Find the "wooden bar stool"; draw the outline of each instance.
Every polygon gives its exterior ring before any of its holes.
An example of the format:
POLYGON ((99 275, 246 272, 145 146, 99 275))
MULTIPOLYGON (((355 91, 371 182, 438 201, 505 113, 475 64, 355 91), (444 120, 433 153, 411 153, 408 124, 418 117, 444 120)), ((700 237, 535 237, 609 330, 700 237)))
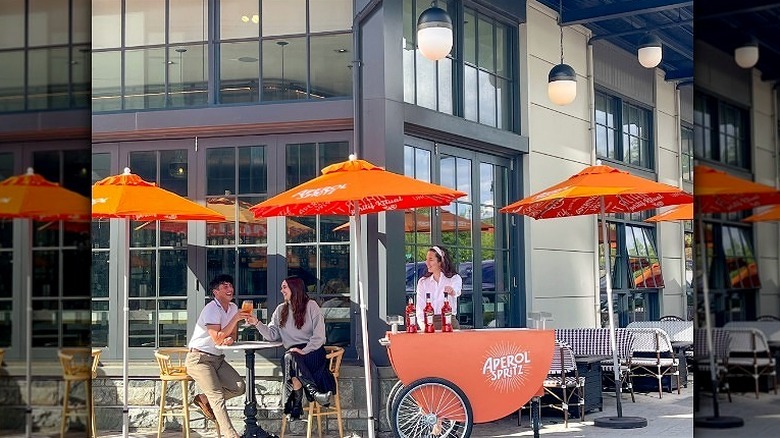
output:
MULTIPOLYGON (((326 417, 332 415, 336 415, 340 438, 344 437, 339 391, 339 384, 338 379, 344 351, 343 347, 333 346, 325 346, 326 354, 326 358, 329 362, 329 369, 336 381, 336 390, 331 399, 330 407, 323 407, 315 402, 309 402, 308 407, 307 434, 307 438, 311 438, 312 434, 314 417, 316 417, 319 437, 322 438, 323 429, 322 424, 322 417, 326 417)), ((281 438, 284 438, 287 425, 287 416, 282 416, 281 438)))
POLYGON ((87 427, 91 437, 96 437, 95 422, 95 416, 92 389, 93 370, 96 370, 98 360, 90 348, 64 348, 59 350, 58 356, 63 369, 63 377, 65 384, 65 390, 63 398, 61 429, 61 437, 65 434, 68 424, 69 416, 85 414, 87 427), (84 406, 70 403, 72 389, 78 382, 83 382, 85 387, 85 395, 84 406))
MULTIPOLYGON (((189 351, 188 347, 173 347, 171 348, 162 348, 155 351, 155 357, 160 369, 160 377, 162 384, 160 396, 160 410, 158 422, 158 438, 162 437, 161 436, 164 424, 164 419, 166 416, 183 417, 183 428, 185 438, 190 438, 190 413, 189 406, 191 402, 189 399, 189 382, 193 381, 192 377, 187 374, 185 362, 186 356, 189 351), (182 401, 181 405, 166 405, 166 401, 168 386, 168 382, 180 382, 182 389, 182 401), (180 409, 182 412, 175 412, 180 409)), ((215 422, 218 438, 220 438, 221 434, 218 423, 215 422)))

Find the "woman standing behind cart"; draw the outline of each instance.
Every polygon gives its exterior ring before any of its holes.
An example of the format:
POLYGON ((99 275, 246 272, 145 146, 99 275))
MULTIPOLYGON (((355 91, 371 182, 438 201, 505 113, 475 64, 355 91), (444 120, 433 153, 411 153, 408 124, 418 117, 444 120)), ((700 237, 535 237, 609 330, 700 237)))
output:
POLYGON ((433 246, 427 252, 426 261, 427 273, 419 279, 416 291, 417 298, 416 307, 417 320, 421 330, 424 330, 424 309, 426 305, 426 294, 429 294, 434 311, 434 326, 437 331, 441 329, 442 324, 441 317, 441 309, 445 301, 445 291, 448 295, 448 300, 452 308, 452 329, 460 328, 456 318, 457 310, 457 298, 461 295, 462 285, 462 279, 458 273, 447 250, 440 246, 433 246))
POLYGON ((274 311, 270 321, 267 325, 253 317, 247 318, 247 322, 254 325, 266 341, 282 341, 286 351, 282 363, 286 384, 284 393, 288 395, 283 412, 290 415, 290 419, 297 420, 303 414, 302 400, 304 392, 310 403, 315 401, 324 406, 328 406, 332 394, 335 389, 335 379, 329 370, 324 345, 326 339, 324 319, 317 303, 309 298, 303 280, 297 277, 289 277, 282 282, 281 290, 284 300, 274 311), (286 385, 293 387, 290 392, 286 385))

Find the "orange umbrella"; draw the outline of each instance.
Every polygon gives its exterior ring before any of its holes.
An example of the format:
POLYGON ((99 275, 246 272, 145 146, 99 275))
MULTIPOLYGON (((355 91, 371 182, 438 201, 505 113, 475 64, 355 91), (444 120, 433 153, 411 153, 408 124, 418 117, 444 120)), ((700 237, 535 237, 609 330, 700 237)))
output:
POLYGON ((65 220, 72 221, 89 219, 89 199, 77 193, 62 187, 58 184, 47 180, 40 175, 34 173, 32 168, 28 168, 26 174, 10 177, 0 182, 0 218, 28 218, 43 221, 65 220))
MULTIPOLYGON (((404 217, 404 232, 431 232, 431 222, 429 213, 412 210, 406 210, 404 217)), ((441 224, 441 229, 443 232, 466 231, 471 231, 471 221, 465 217, 459 216, 442 209, 439 213, 441 224)), ((480 222, 480 231, 493 231, 494 226, 484 222, 480 222)), ((335 231, 349 230, 349 221, 333 229, 335 231)))
POLYGON ((678 188, 670 185, 654 182, 605 165, 595 165, 585 169, 566 180, 536 194, 520 200, 501 209, 505 213, 518 213, 537 219, 597 214, 602 210, 601 201, 605 212, 614 213, 627 213, 641 211, 668 205, 674 205, 692 202, 692 197, 678 188))
POLYGON ((375 213, 393 210, 447 205, 455 199, 466 193, 389 172, 364 160, 355 159, 331 165, 322 170, 322 175, 250 208, 256 217, 324 215, 354 215, 356 207, 359 214, 375 213))
MULTIPOLYGON (((360 258, 356 256, 361 254, 359 215, 393 210, 447 205, 467 193, 421 181, 387 171, 364 160, 357 160, 354 155, 350 155, 350 160, 328 166, 322 170, 322 175, 256 205, 250 208, 257 217, 283 216, 334 215, 352 215, 355 222, 356 249, 355 253, 358 266, 357 279, 361 314, 363 355, 368 419, 374 418, 371 391, 370 360, 367 321, 367 303, 360 274, 360 258)), ((373 433, 373 426, 369 420, 369 432, 373 433)))
POLYGON ((743 219, 743 221, 748 222, 761 222, 776 221, 780 221, 780 205, 777 205, 762 212, 755 214, 743 219))
POLYGON ((744 210, 764 205, 780 204, 780 191, 772 187, 732 176, 725 172, 701 165, 695 165, 694 170, 694 191, 697 202, 697 213, 723 213, 744 210))
MULTIPOLYGON (((211 197, 206 199, 207 207, 217 212, 224 214, 227 222, 233 222, 238 219, 240 225, 239 234, 251 237, 263 237, 267 235, 267 222, 265 218, 256 218, 250 210, 251 204, 242 200, 238 199, 238 211, 236 211, 236 200, 225 196, 211 197)), ((287 218, 286 223, 287 231, 288 235, 297 236, 315 231, 310 227, 305 225, 291 219, 287 218)), ((209 223, 207 227, 207 236, 222 236, 235 234, 233 230, 225 223, 209 223)))
MULTIPOLYGON (((130 168, 125 168, 122 174, 107 177, 95 183, 92 188, 92 217, 98 219, 115 218, 148 221, 162 220, 169 221, 204 220, 225 221, 224 215, 157 186, 156 184, 145 181, 137 175, 130 173, 130 168)), ((124 335, 129 333, 129 310, 128 299, 129 295, 127 273, 124 277, 124 335)), ((123 384, 127 389, 128 379, 128 359, 129 351, 128 338, 123 339, 123 384)), ((129 424, 128 413, 128 394, 125 390, 123 405, 123 436, 127 436, 129 424)), ((129 252, 129 243, 126 242, 125 250, 129 252)), ((128 253, 126 259, 130 259, 128 253)))
POLYGON ((130 173, 130 168, 125 168, 124 173, 119 175, 109 176, 95 183, 92 189, 92 218, 126 218, 139 221, 164 220, 200 220, 225 221, 224 215, 144 180, 137 175, 130 173))
POLYGON ((692 202, 687 204, 682 204, 674 207, 664 212, 651 217, 645 220, 645 222, 677 221, 678 220, 693 220, 693 206, 692 202))
MULTIPOLYGON (((0 182, 0 219, 29 219, 43 221, 64 221, 89 220, 89 199, 77 193, 62 187, 58 184, 47 180, 40 175, 34 173, 33 168, 28 168, 26 174, 10 177, 0 182)), ((27 408, 30 409, 31 397, 32 314, 31 283, 29 268, 25 268, 26 274, 26 288, 25 299, 27 308, 25 334, 26 364, 27 408)))
MULTIPOLYGON (((646 210, 667 205, 676 205, 692 202, 692 197, 679 188, 645 179, 605 165, 597 165, 588 167, 566 180, 547 189, 502 208, 501 212, 522 214, 537 219, 597 214, 601 217, 602 235, 607 236, 606 224, 603 219, 606 213, 628 213, 646 210)), ((613 361, 616 385, 617 417, 607 417, 606 422, 617 421, 627 424, 646 424, 646 419, 639 417, 623 417, 620 390, 620 367, 615 346, 615 341, 611 278, 610 257, 605 256, 606 278, 606 290, 610 330, 610 340, 613 352, 613 361)), ((604 240, 604 254, 609 255, 609 248, 604 240)))

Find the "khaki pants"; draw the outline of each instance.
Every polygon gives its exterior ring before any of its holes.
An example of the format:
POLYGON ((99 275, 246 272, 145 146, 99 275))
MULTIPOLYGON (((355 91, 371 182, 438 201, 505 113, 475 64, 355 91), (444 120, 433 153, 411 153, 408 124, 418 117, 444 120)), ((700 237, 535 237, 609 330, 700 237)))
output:
POLYGON ((187 355, 185 362, 188 374, 192 377, 206 396, 213 411, 222 433, 226 438, 236 438, 241 437, 234 428, 227 412, 225 401, 231 398, 239 396, 245 393, 246 387, 244 380, 232 366, 225 361, 224 356, 213 356, 198 352, 191 351, 187 355))

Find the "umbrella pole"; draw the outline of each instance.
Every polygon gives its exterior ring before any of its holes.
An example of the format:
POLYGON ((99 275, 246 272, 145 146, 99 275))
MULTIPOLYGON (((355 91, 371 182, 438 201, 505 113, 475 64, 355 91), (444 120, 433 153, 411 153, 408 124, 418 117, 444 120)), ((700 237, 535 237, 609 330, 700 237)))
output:
POLYGON ((368 437, 374 438, 375 434, 374 426, 373 401, 371 387, 370 354, 369 349, 367 319, 367 305, 365 293, 361 276, 361 239, 360 218, 358 201, 354 201, 353 217, 355 220, 355 226, 354 228, 356 236, 355 244, 357 275, 359 302, 361 315, 362 343, 364 364, 364 375, 367 405, 368 437))
POLYGON ((608 311, 610 346, 611 345, 614 373, 617 417, 601 417, 594 420, 594 426, 606 428, 621 429, 631 429, 645 427, 647 426, 647 421, 644 417, 623 416, 621 399, 622 397, 622 383, 620 377, 620 365, 616 347, 615 324, 613 311, 614 307, 612 294, 611 275, 611 258, 610 247, 605 218, 605 203, 603 195, 600 199, 600 218, 602 238, 605 261, 605 274, 608 311))
POLYGON ((744 421, 740 417, 724 416, 720 416, 719 410, 717 369, 713 350, 712 325, 710 311, 709 289, 708 280, 706 250, 706 238, 704 232, 703 220, 700 214, 698 219, 699 239, 699 244, 701 260, 702 282, 702 291, 704 302, 704 308, 706 339, 708 351, 708 358, 710 370, 713 411, 713 416, 695 418, 695 427, 716 428, 727 428, 740 427, 744 425, 744 421))
MULTIPOLYGON (((26 293, 25 301, 26 309, 26 318, 25 325, 26 343, 25 347, 26 351, 26 396, 27 400, 25 413, 26 421, 26 437, 32 436, 33 427, 32 420, 32 375, 32 309, 32 289, 31 282, 30 263, 25 263, 26 274, 26 283, 25 287, 26 293)), ((29 253, 25 260, 30 260, 29 253)))
POLYGON ((123 409, 122 413, 123 417, 123 438, 127 438, 129 433, 128 384, 128 367, 129 345, 129 278, 128 274, 130 267, 130 253, 129 249, 130 241, 130 219, 121 219, 124 221, 125 239, 125 258, 123 274, 123 328, 122 332, 123 344, 123 409))

